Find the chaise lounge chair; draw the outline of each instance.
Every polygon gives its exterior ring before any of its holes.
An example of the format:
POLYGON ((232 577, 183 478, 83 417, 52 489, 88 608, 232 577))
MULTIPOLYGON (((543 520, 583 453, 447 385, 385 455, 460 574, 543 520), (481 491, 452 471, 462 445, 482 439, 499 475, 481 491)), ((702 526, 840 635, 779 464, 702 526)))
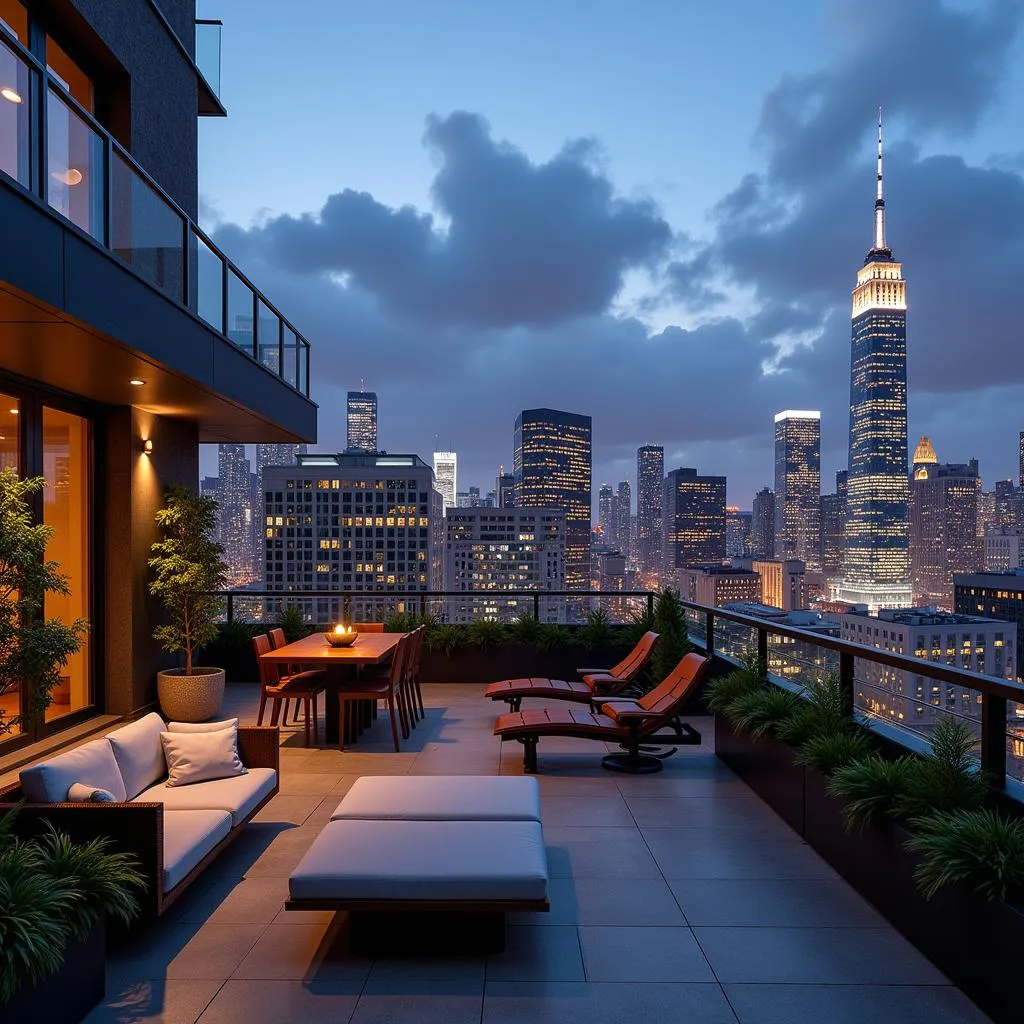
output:
POLYGON ((497 681, 486 688, 485 695, 491 699, 505 701, 513 712, 519 711, 523 697, 543 697, 588 704, 600 698, 620 695, 638 678, 650 659, 658 634, 648 630, 635 647, 620 663, 607 670, 581 669, 582 680, 573 681, 539 678, 522 678, 497 681))
POLYGON ((645 696, 633 701, 618 699, 602 704, 600 713, 571 708, 533 709, 503 714, 497 720, 494 731, 503 741, 516 740, 524 745, 524 769, 528 774, 537 772, 537 743, 541 736, 580 737, 621 744, 627 753, 607 755, 601 763, 609 770, 633 774, 653 773, 662 770, 661 759, 641 752, 640 743, 698 744, 702 741, 698 732, 678 719, 682 706, 695 689, 707 667, 708 658, 691 652, 684 657, 666 679, 645 696), (673 728, 672 735, 659 735, 659 730, 666 725, 673 728))

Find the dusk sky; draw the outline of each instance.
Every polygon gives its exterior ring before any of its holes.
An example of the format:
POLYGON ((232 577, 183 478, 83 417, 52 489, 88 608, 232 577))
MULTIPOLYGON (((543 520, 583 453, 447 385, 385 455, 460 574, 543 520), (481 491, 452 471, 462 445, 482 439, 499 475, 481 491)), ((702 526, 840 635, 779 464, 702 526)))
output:
MULTIPOLYGON (((638 445, 664 444, 667 470, 681 465, 728 477, 729 502, 749 509, 754 491, 773 482, 773 413, 789 408, 822 410, 822 490, 833 490, 835 469, 845 468, 849 399, 850 292, 872 234, 874 122, 879 104, 885 109, 888 240, 907 278, 910 447, 927 432, 942 462, 979 458, 985 487, 1017 472, 1017 434, 1024 426, 1024 350, 1020 328, 1024 257, 1024 1, 908 0, 869 4, 847 0, 375 0, 371 3, 292 0, 291 4, 199 0, 199 16, 224 18, 222 93, 229 117, 200 119, 200 188, 203 224, 313 344, 312 397, 320 404, 318 451, 343 448, 345 391, 364 385, 379 394, 380 446, 392 452, 458 451, 460 487, 492 488, 499 462, 511 466, 513 419, 522 408, 549 406, 593 416, 595 486, 635 478, 638 445)), ((216 472, 213 449, 203 453, 203 472, 216 472)))

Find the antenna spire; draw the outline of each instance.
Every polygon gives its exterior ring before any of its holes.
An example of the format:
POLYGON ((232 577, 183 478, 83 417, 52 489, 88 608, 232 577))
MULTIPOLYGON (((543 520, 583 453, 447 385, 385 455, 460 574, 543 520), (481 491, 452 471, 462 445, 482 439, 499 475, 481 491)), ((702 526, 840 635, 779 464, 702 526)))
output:
POLYGON ((885 204, 883 196, 883 149, 882 126, 882 110, 881 105, 878 110, 877 172, 877 191, 875 205, 875 215, 874 250, 885 250, 885 204))

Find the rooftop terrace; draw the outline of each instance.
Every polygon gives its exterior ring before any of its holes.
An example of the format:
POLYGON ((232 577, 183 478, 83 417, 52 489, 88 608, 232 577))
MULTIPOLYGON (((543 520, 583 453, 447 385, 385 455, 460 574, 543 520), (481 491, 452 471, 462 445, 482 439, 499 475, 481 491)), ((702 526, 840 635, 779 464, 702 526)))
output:
MULTIPOLYGON (((281 792, 165 918, 108 962, 108 999, 87 1020, 91 1023, 154 1020, 193 1024, 374 1021, 459 1024, 680 1021, 696 1024, 862 1024, 974 1024, 987 1019, 714 756, 711 719, 690 719, 704 736, 704 746, 679 749, 658 776, 613 776, 600 768, 600 745, 588 740, 543 740, 540 781, 550 874, 551 914, 511 916, 506 952, 488 958, 359 960, 347 953, 344 915, 282 912, 288 876, 352 782, 361 774, 517 774, 522 771, 519 745, 502 745, 491 733, 496 710, 476 685, 425 685, 428 714, 399 754, 392 751, 386 718, 381 718, 352 751, 304 748, 301 732, 288 728, 282 735, 281 792)), ((259 689, 245 684, 229 686, 224 712, 254 722, 259 689)))

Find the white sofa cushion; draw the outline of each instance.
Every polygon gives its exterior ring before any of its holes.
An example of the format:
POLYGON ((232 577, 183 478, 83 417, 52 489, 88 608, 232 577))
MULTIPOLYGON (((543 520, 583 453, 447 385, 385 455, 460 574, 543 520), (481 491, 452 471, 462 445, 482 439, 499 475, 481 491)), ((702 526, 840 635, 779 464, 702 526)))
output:
POLYGON ((166 893, 175 886, 222 840, 230 833, 232 822, 230 813, 220 810, 165 810, 163 818, 163 866, 162 891, 166 893))
POLYGON ((167 722, 166 731, 174 733, 192 733, 221 731, 225 729, 233 729, 237 733, 239 722, 238 718, 214 722, 190 723, 186 722, 167 722))
POLYGON ((119 803, 127 799, 126 789, 111 747, 106 738, 101 738, 23 769, 19 776, 24 795, 30 803, 66 802, 70 787, 76 783, 109 791, 119 803))
POLYGON ((227 728, 214 732, 182 733, 160 732, 168 773, 167 785, 171 787, 243 775, 247 773, 247 769, 240 760, 237 749, 237 729, 227 728))
POLYGON ((544 900, 547 892, 547 863, 541 824, 530 821, 383 821, 345 820, 328 822, 289 879, 293 899, 454 900, 544 900))
POLYGON ((133 802, 162 802, 166 810, 222 810, 230 813, 233 826, 240 825, 261 800, 272 792, 277 782, 277 773, 271 768, 250 768, 246 775, 198 783, 191 785, 170 787, 164 782, 151 786, 136 797, 133 802))
POLYGON ((128 800, 166 775, 166 766, 160 736, 166 725, 157 713, 151 713, 111 732, 107 736, 124 783, 128 800))
POLYGON ((365 776, 358 779, 332 814, 332 820, 356 819, 375 820, 422 820, 541 821, 540 786, 535 778, 518 776, 365 776))

